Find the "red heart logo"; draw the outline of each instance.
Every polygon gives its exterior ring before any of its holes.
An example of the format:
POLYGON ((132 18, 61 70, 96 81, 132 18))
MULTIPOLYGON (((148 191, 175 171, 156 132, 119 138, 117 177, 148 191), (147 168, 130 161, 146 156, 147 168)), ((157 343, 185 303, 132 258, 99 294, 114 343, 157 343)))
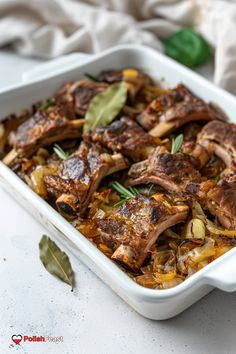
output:
POLYGON ((19 344, 21 342, 22 338, 22 336, 20 335, 12 335, 12 340, 15 344, 19 344))

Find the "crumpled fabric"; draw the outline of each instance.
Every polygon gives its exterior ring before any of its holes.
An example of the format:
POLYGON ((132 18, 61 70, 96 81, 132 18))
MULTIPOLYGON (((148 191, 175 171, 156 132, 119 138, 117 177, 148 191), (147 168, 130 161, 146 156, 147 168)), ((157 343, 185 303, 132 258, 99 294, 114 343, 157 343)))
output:
POLYGON ((73 52, 95 53, 115 45, 131 43, 146 45, 163 52, 163 47, 160 40, 172 34, 183 26, 190 26, 201 33, 215 51, 215 62, 214 83, 236 95, 236 42, 235 38, 236 30, 236 2, 222 0, 80 0, 0 0, 0 46, 10 45, 16 51, 22 55, 48 59, 73 52))

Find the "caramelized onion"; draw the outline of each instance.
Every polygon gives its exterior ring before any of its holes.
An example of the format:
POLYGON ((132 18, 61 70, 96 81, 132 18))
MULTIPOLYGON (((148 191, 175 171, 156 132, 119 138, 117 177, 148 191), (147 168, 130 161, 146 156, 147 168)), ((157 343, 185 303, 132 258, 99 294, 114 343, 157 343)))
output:
POLYGON ((236 236, 236 230, 226 230, 216 225, 212 222, 209 220, 206 221, 206 226, 209 232, 213 234, 219 235, 223 235, 228 237, 233 238, 236 236))
POLYGON ((185 237, 188 238, 195 238, 204 239, 205 237, 205 226, 204 222, 200 219, 195 218, 191 220, 189 220, 191 221, 187 224, 185 237))

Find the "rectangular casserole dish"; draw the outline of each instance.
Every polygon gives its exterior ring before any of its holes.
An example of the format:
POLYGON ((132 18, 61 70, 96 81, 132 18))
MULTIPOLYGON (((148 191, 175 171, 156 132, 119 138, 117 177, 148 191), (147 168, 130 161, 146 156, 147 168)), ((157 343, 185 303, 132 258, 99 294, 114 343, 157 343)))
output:
MULTIPOLYGON (((236 248, 228 252, 174 288, 163 290, 156 290, 145 288, 137 284, 132 280, 89 241, 47 203, 37 195, 6 166, 0 161, 0 182, 4 188, 52 233, 62 241, 67 248, 71 251, 132 307, 139 313, 148 318, 158 320, 166 319, 177 315, 216 287, 225 291, 236 291, 236 275, 233 270, 236 265, 236 248)), ((168 85, 172 86, 182 82, 188 86, 191 90, 205 100, 219 103, 235 124, 234 113, 236 109, 236 100, 232 95, 216 87, 206 80, 181 65, 153 50, 142 46, 127 45, 113 48, 87 59, 83 58, 82 63, 71 62, 66 68, 60 65, 53 71, 40 78, 34 78, 29 82, 20 84, 0 93, 0 119, 13 112, 19 113, 36 101, 50 97, 67 81, 82 78, 86 71, 94 75, 107 68, 137 67, 143 69, 154 79, 164 78, 168 85)))

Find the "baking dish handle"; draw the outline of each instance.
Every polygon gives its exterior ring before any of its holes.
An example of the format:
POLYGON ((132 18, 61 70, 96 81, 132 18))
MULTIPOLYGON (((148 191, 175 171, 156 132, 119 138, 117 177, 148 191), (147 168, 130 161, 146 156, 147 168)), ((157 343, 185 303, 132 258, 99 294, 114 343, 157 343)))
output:
POLYGON ((24 72, 22 75, 22 81, 24 82, 28 82, 35 79, 47 77, 49 75, 60 73, 60 72, 63 68, 63 72, 66 68, 71 68, 71 66, 76 65, 79 63, 86 61, 87 59, 91 57, 91 55, 83 53, 72 53, 49 61, 38 65, 34 68, 24 72))
POLYGON ((229 292, 233 292, 236 291, 236 253, 234 248, 229 254, 226 254, 221 257, 225 258, 226 259, 219 258, 218 263, 214 265, 214 267, 207 272, 206 273, 204 278, 207 283, 221 290, 229 292))

